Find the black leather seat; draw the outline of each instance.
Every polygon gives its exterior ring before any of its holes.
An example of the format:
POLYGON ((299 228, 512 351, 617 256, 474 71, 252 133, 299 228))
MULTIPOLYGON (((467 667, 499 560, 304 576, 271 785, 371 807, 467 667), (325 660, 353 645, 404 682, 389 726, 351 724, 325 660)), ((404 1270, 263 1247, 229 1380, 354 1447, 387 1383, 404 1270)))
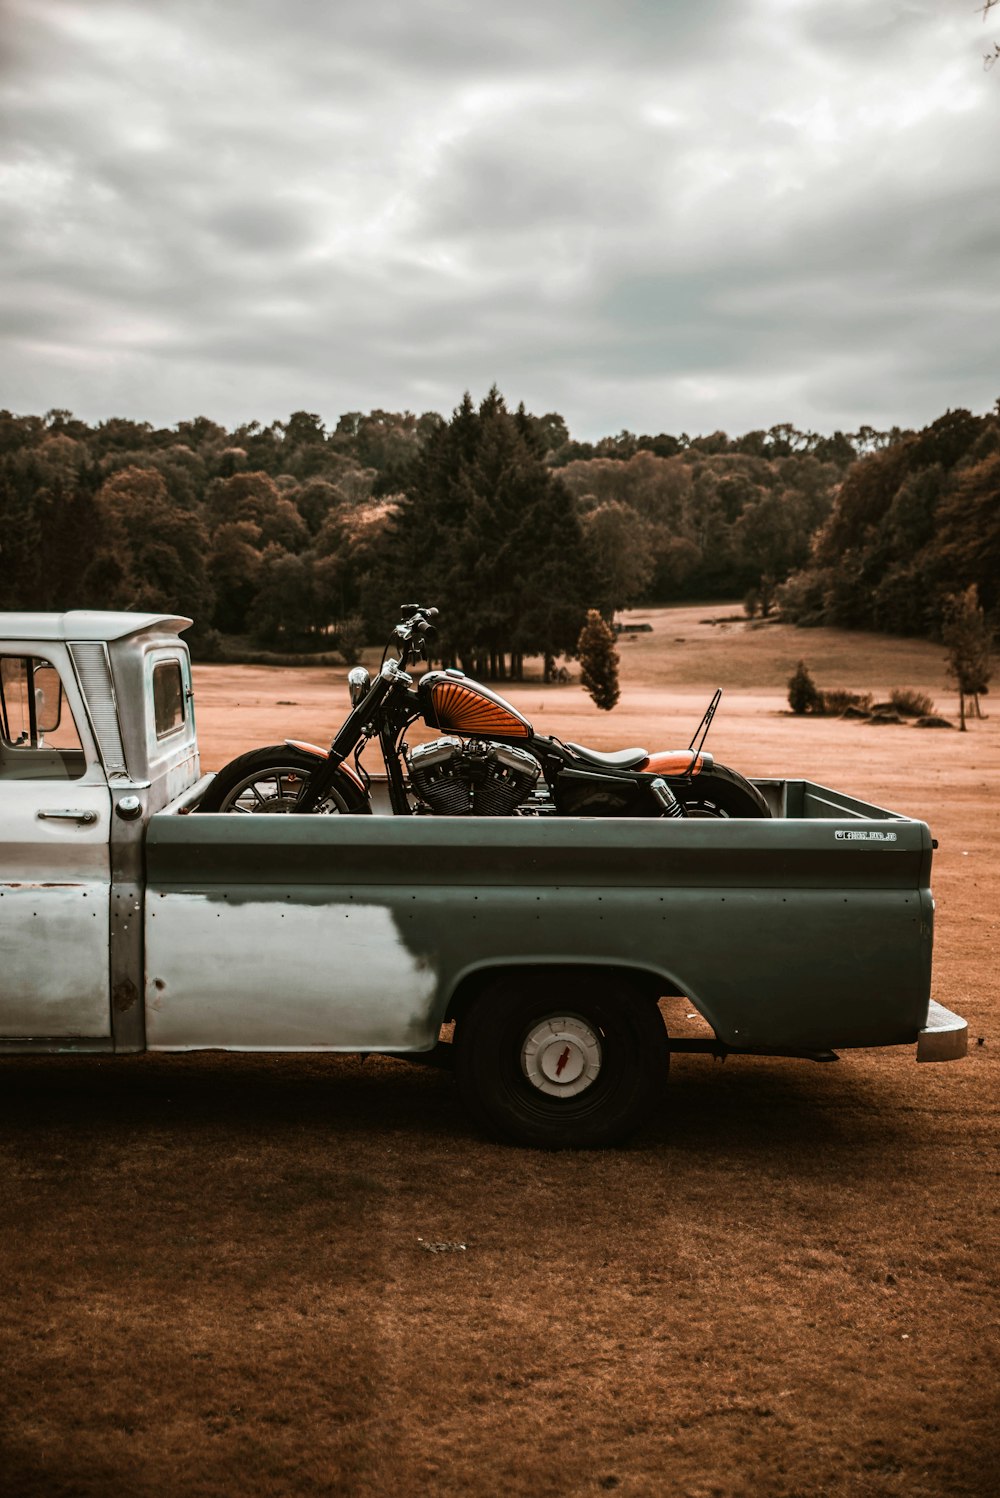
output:
POLYGON ((632 748, 609 752, 600 752, 575 743, 567 742, 566 747, 583 760, 597 767, 618 770, 628 770, 639 767, 649 756, 645 748, 632 748))

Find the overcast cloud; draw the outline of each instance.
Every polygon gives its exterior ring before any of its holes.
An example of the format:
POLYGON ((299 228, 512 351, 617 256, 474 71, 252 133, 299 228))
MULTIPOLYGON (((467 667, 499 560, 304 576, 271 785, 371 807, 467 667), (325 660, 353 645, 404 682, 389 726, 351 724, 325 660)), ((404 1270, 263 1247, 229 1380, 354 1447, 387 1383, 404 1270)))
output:
POLYGON ((452 410, 466 388, 479 398, 492 383, 537 412, 560 410, 579 439, 620 431, 738 432, 786 420, 813 430, 919 424, 958 404, 985 412, 1000 394, 999 68, 986 73, 981 59, 999 25, 984 24, 970 0, 497 0, 142 0, 0 0, 0 324, 5 345, 0 405, 22 413, 64 406, 90 421, 117 414, 169 425, 201 413, 228 425, 310 409, 331 424, 346 409, 452 410))

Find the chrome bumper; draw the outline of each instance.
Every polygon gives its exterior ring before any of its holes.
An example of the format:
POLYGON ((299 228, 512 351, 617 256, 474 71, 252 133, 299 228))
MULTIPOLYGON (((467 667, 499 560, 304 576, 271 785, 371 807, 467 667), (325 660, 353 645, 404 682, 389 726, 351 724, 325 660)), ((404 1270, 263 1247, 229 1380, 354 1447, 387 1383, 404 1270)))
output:
POLYGON ((947 1061, 964 1057, 967 1052, 968 1027, 966 1021, 933 1000, 929 1004, 926 1026, 918 1032, 916 1060, 920 1062, 947 1061))

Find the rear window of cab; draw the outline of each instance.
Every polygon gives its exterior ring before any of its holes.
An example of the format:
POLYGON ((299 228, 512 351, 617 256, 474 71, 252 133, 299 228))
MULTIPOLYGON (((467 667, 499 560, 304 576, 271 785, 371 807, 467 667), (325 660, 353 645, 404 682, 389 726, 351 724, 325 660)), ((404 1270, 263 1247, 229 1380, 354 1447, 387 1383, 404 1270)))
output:
POLYGON ((152 693, 154 730, 157 741, 163 740, 183 728, 186 720, 184 683, 179 658, 173 657, 155 662, 152 673, 152 693))

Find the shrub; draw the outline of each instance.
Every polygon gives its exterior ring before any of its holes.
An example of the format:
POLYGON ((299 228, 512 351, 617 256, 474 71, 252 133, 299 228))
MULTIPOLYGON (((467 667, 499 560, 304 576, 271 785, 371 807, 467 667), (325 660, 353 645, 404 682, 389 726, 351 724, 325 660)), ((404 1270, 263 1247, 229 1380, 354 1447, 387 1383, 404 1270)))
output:
POLYGON ((821 707, 815 710, 831 716, 842 713, 848 708, 857 708, 865 712, 872 710, 873 698, 871 693, 857 693, 842 689, 828 689, 821 692, 821 707))
POLYGON ((795 672, 788 682, 788 700, 793 712, 797 714, 822 712, 822 695, 816 687, 804 662, 800 660, 795 672))
POLYGON ((890 699, 893 709, 902 716, 915 718, 935 716, 935 704, 929 695, 909 689, 902 689, 898 688, 891 690, 890 699))
POLYGON ((337 622, 334 627, 334 636, 337 650, 349 666, 356 663, 364 645, 366 632, 364 622, 358 615, 350 615, 337 622))

